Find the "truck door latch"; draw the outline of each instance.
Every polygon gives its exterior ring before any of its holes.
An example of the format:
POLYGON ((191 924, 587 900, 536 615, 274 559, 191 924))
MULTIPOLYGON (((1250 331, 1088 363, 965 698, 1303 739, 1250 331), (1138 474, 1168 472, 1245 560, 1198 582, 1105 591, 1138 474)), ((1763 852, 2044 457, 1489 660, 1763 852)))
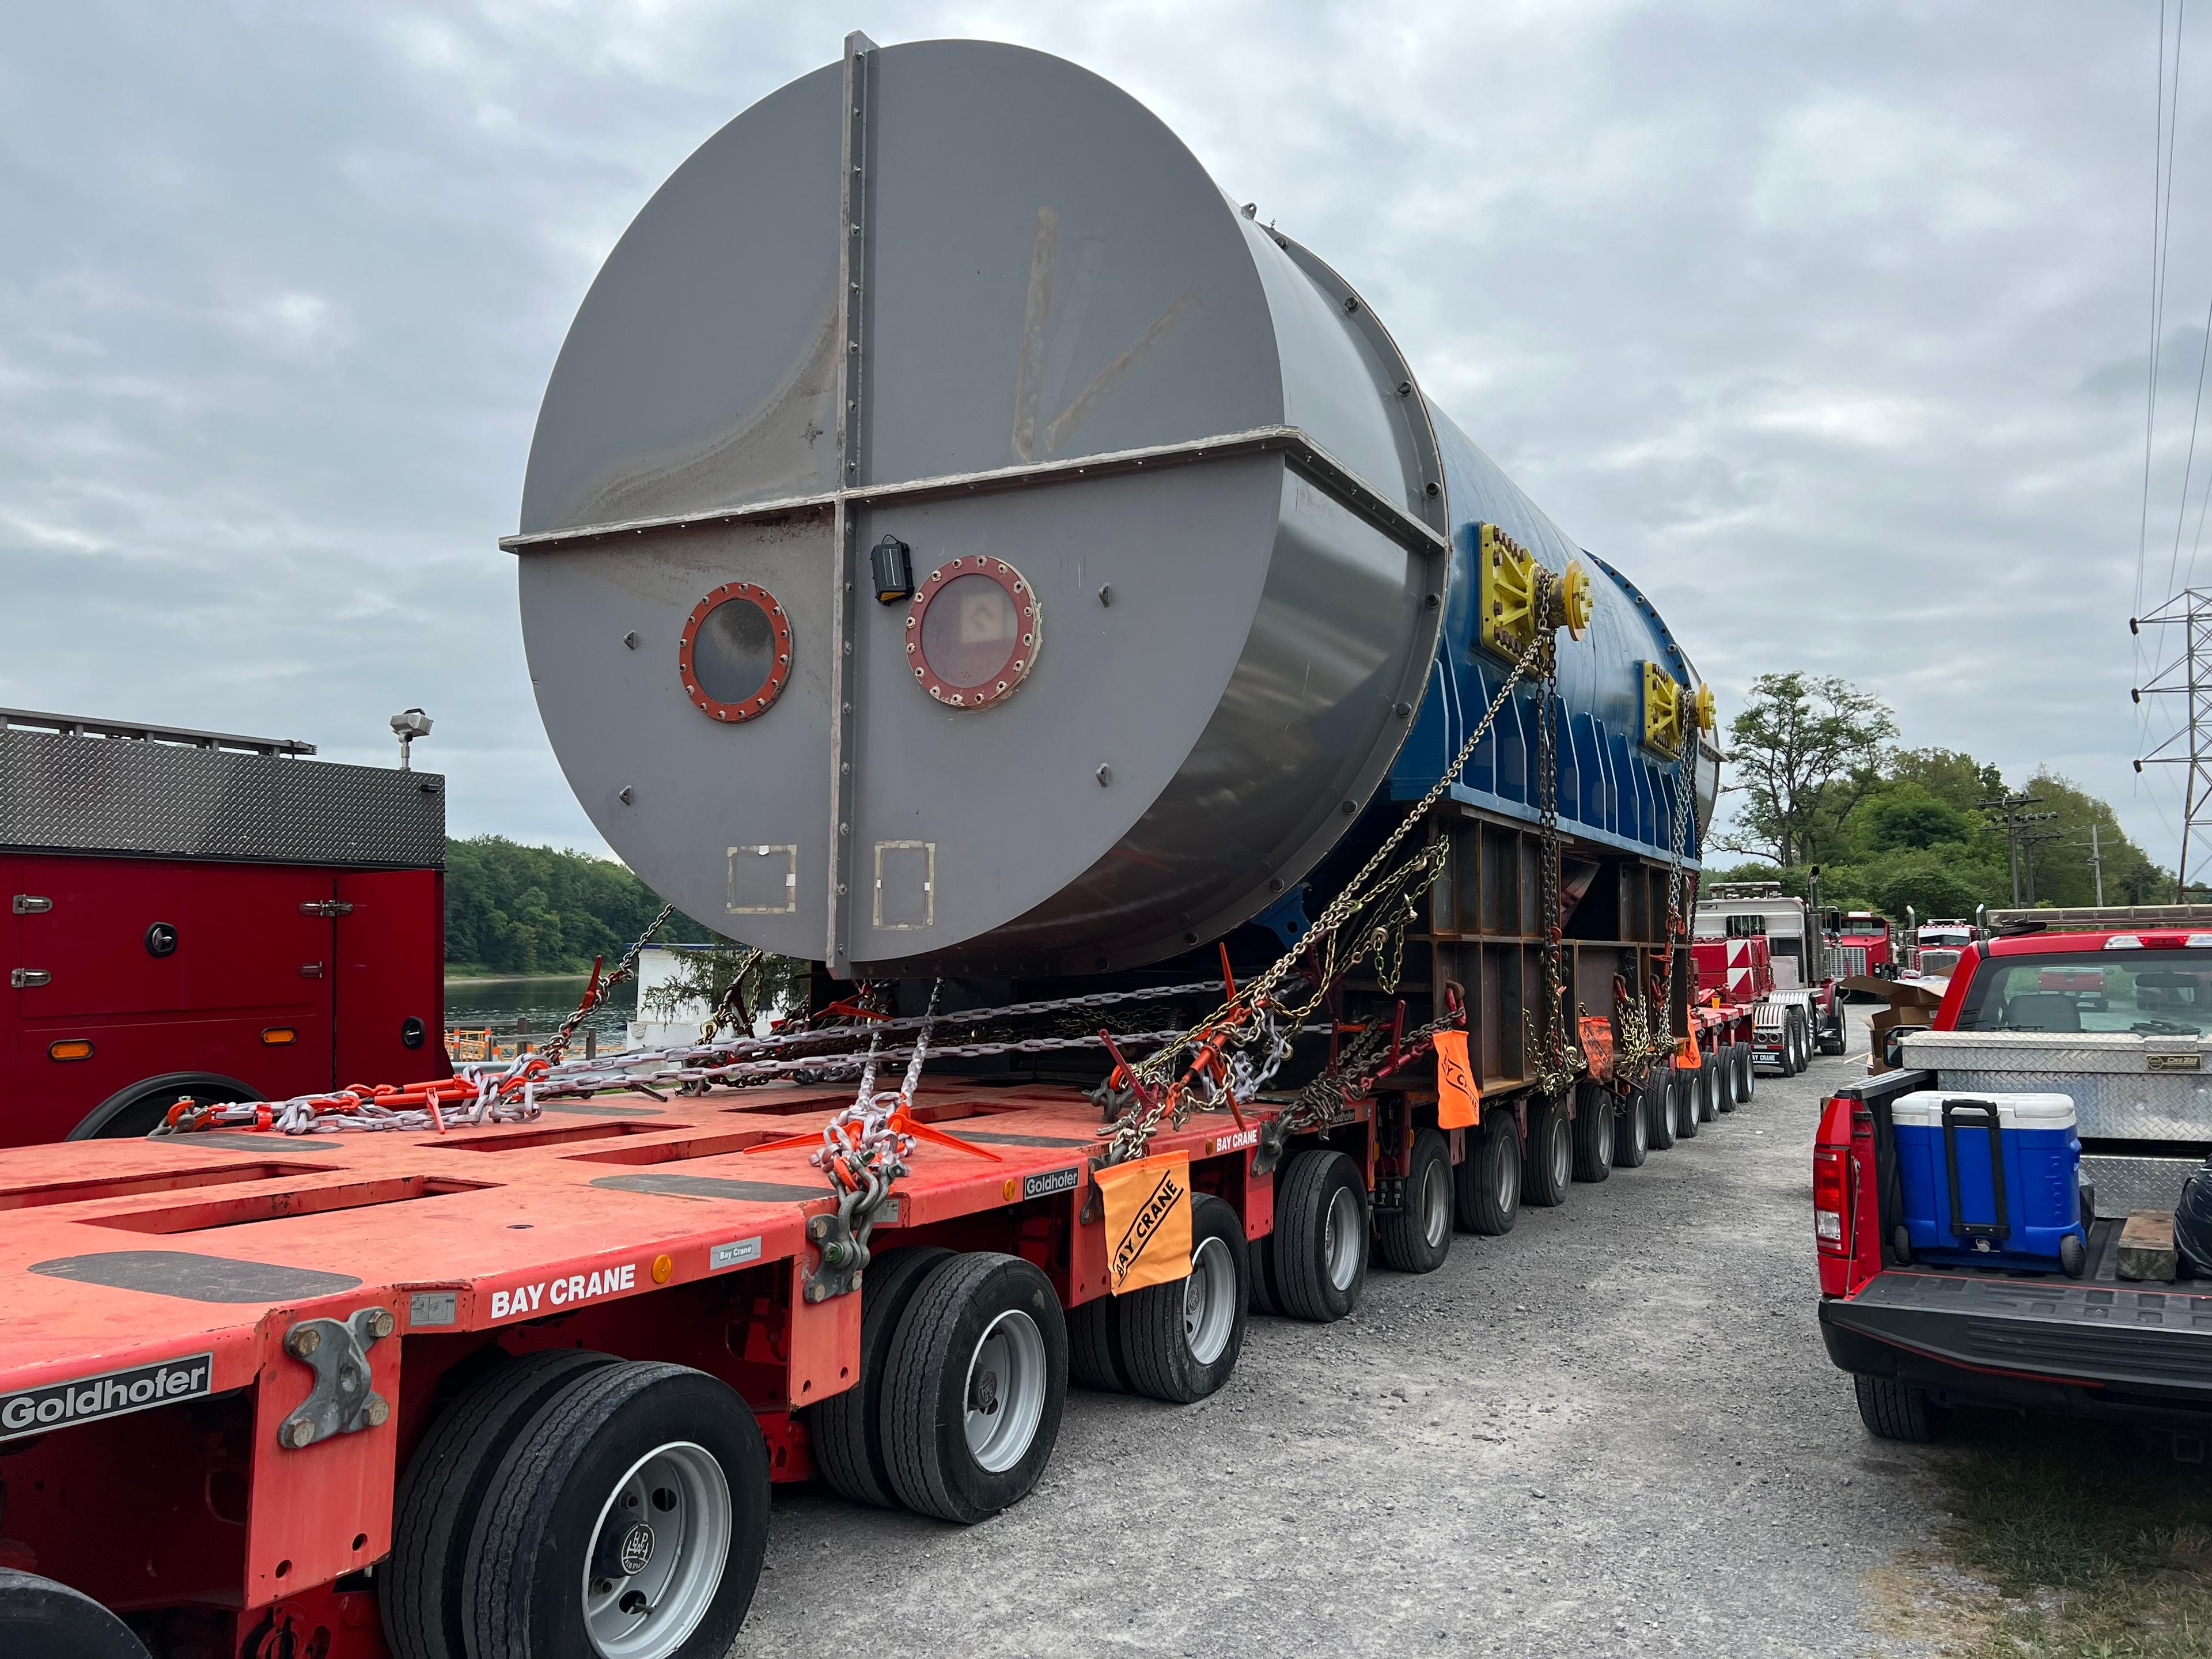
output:
POLYGON ((304 901, 299 906, 301 915, 329 918, 335 918, 350 915, 356 908, 352 902, 335 900, 304 901))
POLYGON ((53 901, 49 897, 27 894, 17 894, 13 896, 12 909, 14 915, 21 915, 44 914, 52 911, 53 901))
POLYGON ((51 983, 52 975, 50 971, 33 969, 16 968, 10 971, 10 986, 15 988, 26 988, 43 987, 51 983))
POLYGON ((285 1334, 284 1350, 314 1370, 316 1381, 307 1398, 281 1424, 276 1434, 281 1446, 295 1450, 334 1436, 381 1425, 390 1415, 390 1403, 370 1389, 371 1370, 365 1350, 395 1329, 394 1316, 384 1307, 360 1309, 343 1322, 323 1317, 295 1322, 285 1334))

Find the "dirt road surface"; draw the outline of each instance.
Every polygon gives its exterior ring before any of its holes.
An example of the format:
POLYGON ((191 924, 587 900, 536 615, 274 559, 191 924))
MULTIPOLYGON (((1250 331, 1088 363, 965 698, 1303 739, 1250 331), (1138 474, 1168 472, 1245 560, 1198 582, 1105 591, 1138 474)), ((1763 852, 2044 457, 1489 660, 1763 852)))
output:
POLYGON ((1809 1150, 1823 1090, 1863 1073, 1863 1034, 1850 1059, 1820 1059, 1797 1079, 1762 1075, 1753 1103, 1552 1210, 1527 1209, 1505 1238, 1457 1235, 1445 1266, 1421 1278, 1371 1269, 1358 1314, 1334 1327, 1255 1317, 1231 1384, 1194 1407, 1075 1391, 1043 1483, 1015 1510, 969 1529, 848 1504, 818 1487, 779 1489, 765 1573, 737 1654, 773 1656, 1375 1654, 1908 1655, 1933 1650, 1893 1628, 1895 1560, 1931 1545, 1941 1507, 1920 1449, 1871 1441, 1858 1422, 1849 1380, 1829 1366, 1815 1328, 1809 1150))

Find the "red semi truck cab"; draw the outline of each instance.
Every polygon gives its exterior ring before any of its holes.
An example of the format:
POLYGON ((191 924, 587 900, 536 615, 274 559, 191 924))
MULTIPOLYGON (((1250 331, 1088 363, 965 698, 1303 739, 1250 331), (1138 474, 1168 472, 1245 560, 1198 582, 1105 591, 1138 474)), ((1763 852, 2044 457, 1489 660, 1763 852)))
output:
POLYGON ((1887 918, 1873 912, 1854 911, 1843 914, 1831 949, 1843 958, 1836 966, 1838 978, 1848 978, 1860 974, 1890 979, 1898 976, 1899 964, 1891 925, 1887 918))
POLYGON ((1903 1024, 1881 1035, 1887 1067, 1826 1101, 1814 1151, 1814 1229, 1822 1335, 1832 1362, 1852 1375, 1864 1424, 1881 1438, 1931 1439, 1952 1407, 2033 1407, 2115 1419, 2178 1433, 2198 1443, 2212 1428, 2212 1279, 2134 1279, 2120 1273, 2119 1231, 2130 1213, 2172 1214, 2185 1182, 2212 1152, 2212 1109, 2202 1082, 2212 1065, 2212 906, 2176 906, 2105 911, 1995 913, 1991 937, 1960 943, 1942 1000, 1924 1028, 1903 1024), (1916 1258, 1906 1228, 1892 1109, 1904 1094, 1930 1090, 1969 1097, 2058 1091, 2075 1103, 2087 1253, 2079 1276, 1946 1265, 1916 1258))
POLYGON ((442 1008, 444 781, 435 775, 316 762, 311 744, 0 709, 0 936, 9 981, 0 1011, 0 1146, 146 1133, 176 1099, 274 1099, 366 1079, 447 1076, 442 1008))

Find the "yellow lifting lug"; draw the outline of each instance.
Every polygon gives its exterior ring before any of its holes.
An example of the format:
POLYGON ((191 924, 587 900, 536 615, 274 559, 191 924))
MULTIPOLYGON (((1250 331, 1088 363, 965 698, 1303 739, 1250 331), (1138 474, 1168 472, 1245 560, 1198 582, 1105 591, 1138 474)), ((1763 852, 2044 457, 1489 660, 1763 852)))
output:
POLYGON ((1572 640, 1578 641, 1585 637, 1592 618, 1593 603, 1591 585, 1586 570, 1580 560, 1572 560, 1565 567, 1560 584, 1560 609, 1563 621, 1572 640))
POLYGON ((1661 664, 1647 660, 1640 663, 1642 684, 1643 741, 1645 746, 1669 758, 1680 755, 1686 738, 1685 716, 1690 713, 1692 701, 1689 689, 1675 680, 1661 664))
POLYGON ((1540 616, 1552 629, 1565 626, 1575 641, 1584 637, 1593 613, 1593 593, 1588 574, 1580 561, 1571 561, 1555 581, 1534 555, 1496 525, 1480 524, 1475 557, 1480 624, 1477 643, 1508 660, 1518 660, 1535 641, 1540 616), (1547 598, 1547 586, 1556 597, 1547 598))
POLYGON ((1476 558, 1480 618, 1478 641, 1484 647, 1509 660, 1518 660, 1534 641, 1538 565, 1533 555, 1496 525, 1480 524, 1476 558))
POLYGON ((1699 682, 1693 704, 1696 728, 1700 732, 1710 735, 1717 732, 1717 707, 1714 694, 1709 683, 1699 682))

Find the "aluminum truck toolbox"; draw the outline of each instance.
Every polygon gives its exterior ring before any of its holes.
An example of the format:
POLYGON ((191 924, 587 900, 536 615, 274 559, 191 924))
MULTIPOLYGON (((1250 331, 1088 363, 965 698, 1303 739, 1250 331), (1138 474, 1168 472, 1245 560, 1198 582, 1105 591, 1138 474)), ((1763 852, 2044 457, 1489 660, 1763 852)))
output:
POLYGON ((2128 1033, 1930 1032, 1909 1035, 1904 1041, 1905 1065, 1936 1070, 1953 1091, 2021 1093, 2060 1091, 2074 1099, 2078 1134, 2091 1141, 2124 1139, 2212 1143, 2212 1045, 2196 1036, 2145 1036, 2128 1033))

